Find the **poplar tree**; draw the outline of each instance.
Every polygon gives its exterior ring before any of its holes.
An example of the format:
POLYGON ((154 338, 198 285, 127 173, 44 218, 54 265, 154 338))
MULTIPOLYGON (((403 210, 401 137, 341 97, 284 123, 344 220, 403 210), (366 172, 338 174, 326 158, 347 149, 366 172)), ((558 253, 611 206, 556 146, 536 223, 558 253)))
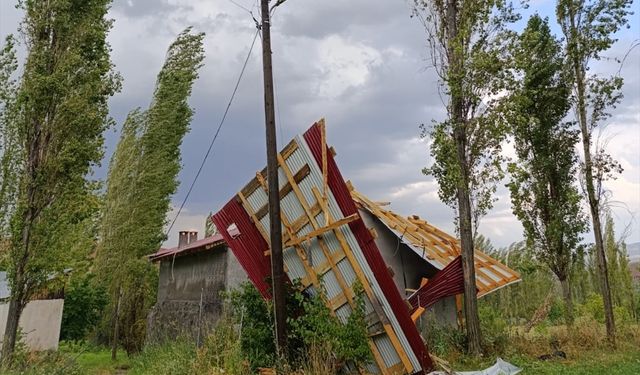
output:
POLYGON ((138 109, 131 112, 123 126, 122 135, 110 165, 102 227, 101 242, 98 253, 99 272, 111 292, 110 315, 113 356, 118 343, 122 343, 128 353, 140 351, 143 343, 146 314, 151 305, 156 285, 155 269, 147 261, 146 256, 155 252, 165 239, 164 229, 172 195, 176 192, 178 185, 177 175, 180 169, 180 145, 188 130, 193 113, 187 102, 204 57, 202 42, 204 33, 192 33, 189 27, 181 33, 168 49, 165 62, 158 76, 151 103, 146 112, 138 109))
POLYGON ((602 215, 603 181, 606 177, 621 171, 619 165, 598 145, 593 143, 593 131, 611 116, 609 111, 620 102, 622 95, 620 90, 624 81, 619 76, 603 77, 588 72, 592 62, 601 59, 603 52, 607 50, 616 42, 615 33, 627 24, 632 0, 605 1, 601 0, 557 0, 556 15, 565 37, 565 47, 568 67, 572 73, 572 86, 575 99, 573 107, 582 137, 583 165, 583 181, 591 216, 600 284, 600 290, 603 296, 607 336, 610 342, 615 344, 615 327, 607 267, 607 263, 603 240, 602 215))
POLYGON ((521 79, 508 99, 510 110, 508 116, 518 161, 509 164, 511 180, 508 184, 514 213, 523 225, 525 237, 529 246, 533 248, 537 257, 545 263, 556 276, 560 282, 565 303, 565 319, 568 325, 573 323, 573 307, 570 277, 572 258, 586 224, 581 209, 581 197, 576 187, 577 159, 574 146, 578 141, 578 136, 571 123, 564 120, 570 108, 570 84, 566 78, 560 44, 551 34, 547 21, 535 14, 529 20, 514 50, 514 66, 521 79))
POLYGON ((497 182, 504 176, 500 167, 501 157, 501 143, 505 136, 505 129, 499 104, 494 98, 504 87, 507 72, 506 51, 513 34, 505 27, 519 18, 508 0, 483 0, 469 1, 455 0, 437 1, 415 0, 414 15, 421 20, 426 30, 434 67, 439 76, 443 90, 448 97, 446 121, 436 123, 429 129, 423 128, 423 135, 432 137, 431 152, 434 162, 432 166, 424 169, 424 173, 435 177, 439 185, 439 196, 441 200, 456 210, 457 222, 462 253, 465 290, 464 297, 465 318, 469 353, 480 353, 481 334, 478 314, 475 278, 473 238, 478 221, 492 206, 497 182))
POLYGON ((606 217, 604 236, 604 242, 608 263, 609 278, 611 283, 613 304, 626 309, 632 314, 634 314, 635 307, 633 291, 632 277, 629 267, 629 259, 624 241, 616 239, 614 224, 613 219, 609 212, 606 217))
POLYGON ((67 246, 78 229, 76 225, 86 219, 87 210, 95 199, 95 185, 87 179, 90 171, 101 160, 103 153, 103 131, 109 127, 107 100, 119 87, 118 76, 114 74, 105 37, 112 24, 106 17, 110 0, 95 0, 82 2, 68 0, 24 1, 19 3, 26 14, 21 26, 22 39, 26 42, 27 56, 16 91, 10 117, 5 123, 17 137, 16 167, 20 172, 16 181, 2 180, 13 185, 16 200, 11 210, 7 273, 11 289, 8 317, 3 344, 3 360, 10 361, 15 345, 19 318, 30 297, 45 284, 48 278, 68 266, 70 256, 67 246))

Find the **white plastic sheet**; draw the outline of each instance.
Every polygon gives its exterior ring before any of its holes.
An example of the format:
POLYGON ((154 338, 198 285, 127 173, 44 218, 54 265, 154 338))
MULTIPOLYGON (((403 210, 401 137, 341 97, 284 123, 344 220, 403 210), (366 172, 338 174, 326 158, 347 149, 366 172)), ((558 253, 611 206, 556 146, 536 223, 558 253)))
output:
MULTIPOLYGON (((461 375, 514 375, 519 373, 523 370, 505 361, 498 357, 496 363, 492 366, 484 370, 477 371, 473 371, 453 372, 454 374, 461 375)), ((442 371, 438 371, 432 372, 428 375, 446 375, 446 373, 442 371)))

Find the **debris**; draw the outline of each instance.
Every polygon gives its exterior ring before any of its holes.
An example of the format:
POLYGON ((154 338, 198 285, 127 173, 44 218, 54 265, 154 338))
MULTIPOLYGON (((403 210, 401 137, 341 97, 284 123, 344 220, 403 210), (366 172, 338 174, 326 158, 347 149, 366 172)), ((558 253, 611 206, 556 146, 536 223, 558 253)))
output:
MULTIPOLYGON (((520 373, 522 369, 511 364, 501 359, 502 358, 497 358, 496 363, 492 366, 484 370, 476 371, 451 372, 451 374, 462 375, 514 375, 520 373)), ((439 371, 429 373, 429 375, 445 375, 449 374, 449 372, 439 371)))

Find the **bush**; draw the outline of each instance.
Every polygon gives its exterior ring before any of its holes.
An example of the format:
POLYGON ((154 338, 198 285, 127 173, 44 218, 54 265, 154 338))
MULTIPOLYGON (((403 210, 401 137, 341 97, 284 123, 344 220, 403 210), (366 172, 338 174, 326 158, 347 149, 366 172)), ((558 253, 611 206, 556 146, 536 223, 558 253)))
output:
MULTIPOLYGON (((368 343, 368 337, 364 314, 363 300, 358 299, 356 306, 351 313, 345 324, 339 321, 326 306, 323 293, 319 293, 312 297, 307 296, 300 292, 300 285, 294 284, 287 289, 287 303, 289 332, 287 336, 289 349, 288 363, 296 367, 308 363, 310 352, 318 353, 323 352, 332 354, 324 358, 331 363, 330 367, 334 368, 346 362, 362 364, 370 360, 371 355, 368 343)), ((235 323, 241 325, 240 340, 241 353, 247 360, 252 370, 262 367, 275 367, 276 359, 273 332, 274 328, 273 323, 272 305, 264 300, 252 284, 246 283, 238 289, 227 294, 231 309, 231 315, 235 317, 235 323)), ((359 290, 356 285, 354 291, 359 290)))
POLYGON ((485 351, 491 353, 503 353, 508 342, 508 329, 506 321, 501 317, 497 311, 489 307, 484 306, 479 308, 479 315, 484 347, 485 351))
POLYGON ((604 307, 603 300, 601 296, 596 294, 590 294, 582 305, 578 305, 577 310, 579 316, 585 316, 590 317, 600 323, 604 323, 604 307))
POLYGON ((553 301, 550 307, 549 314, 548 312, 547 318, 551 324, 555 325, 564 323, 565 313, 564 308, 565 310, 565 305, 563 300, 557 298, 553 300, 553 301))
POLYGON ((242 351, 249 361, 250 367, 254 370, 259 367, 272 367, 275 361, 275 348, 273 331, 274 329, 271 306, 262 297, 255 287, 251 284, 247 282, 242 284, 239 288, 230 292, 226 295, 232 314, 236 320, 235 322, 241 326, 240 345, 242 351))
POLYGON ((86 338, 88 332, 97 324, 100 319, 108 300, 105 289, 95 283, 91 274, 87 274, 81 278, 73 278, 65 291, 65 297, 60 336, 61 340, 81 340, 86 338))

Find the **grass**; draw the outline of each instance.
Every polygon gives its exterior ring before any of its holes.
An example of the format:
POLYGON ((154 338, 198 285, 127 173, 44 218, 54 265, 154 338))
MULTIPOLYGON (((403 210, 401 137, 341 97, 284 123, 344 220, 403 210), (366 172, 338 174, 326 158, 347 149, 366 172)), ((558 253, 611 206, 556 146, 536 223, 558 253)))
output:
MULTIPOLYGON (((617 375, 633 375, 640 374, 640 348, 625 348, 627 349, 614 351, 592 350, 581 353, 580 357, 566 359, 541 361, 534 357, 522 356, 523 355, 505 356, 503 359, 523 369, 522 374, 530 374, 543 375, 547 374, 578 375, 600 374, 617 375)), ((495 363, 495 358, 484 358, 478 359, 462 357, 453 365, 457 371, 485 369, 495 363)))
POLYGON ((99 350, 83 352, 77 355, 75 360, 77 364, 86 374, 99 375, 117 374, 119 369, 121 371, 126 370, 130 367, 130 360, 124 351, 118 351, 115 363, 111 358, 111 351, 107 349, 99 349, 99 350))

